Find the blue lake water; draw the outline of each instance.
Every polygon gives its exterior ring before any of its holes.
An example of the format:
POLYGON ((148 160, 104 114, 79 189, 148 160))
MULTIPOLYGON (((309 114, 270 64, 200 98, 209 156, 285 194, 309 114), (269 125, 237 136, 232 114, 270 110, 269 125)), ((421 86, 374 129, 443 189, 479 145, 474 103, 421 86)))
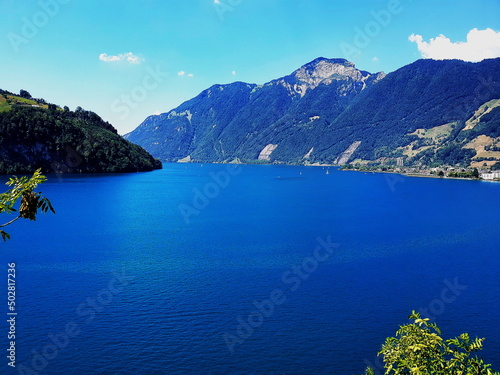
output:
MULTIPOLYGON (((447 338, 465 332, 487 338, 482 356, 498 370, 500 366, 500 244, 500 183, 431 179, 330 170, 318 167, 201 165, 166 164, 161 171, 137 174, 52 176, 40 189, 51 199, 58 213, 39 216, 37 222, 17 222, 8 229, 13 239, 0 245, 1 314, 7 314, 7 263, 17 263, 16 369, 8 368, 5 356, 0 359, 1 374, 362 374, 367 364, 377 366, 376 353, 387 336, 393 335, 414 308, 424 310, 439 324, 447 338)), ((1 319, 0 349, 6 353, 8 323, 1 319)))

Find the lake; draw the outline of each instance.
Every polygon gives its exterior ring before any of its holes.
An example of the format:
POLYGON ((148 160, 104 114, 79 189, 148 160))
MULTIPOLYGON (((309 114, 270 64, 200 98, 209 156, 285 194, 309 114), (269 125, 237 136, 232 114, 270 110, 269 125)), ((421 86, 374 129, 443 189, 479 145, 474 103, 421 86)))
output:
MULTIPOLYGON (((496 369, 500 369, 500 254, 500 183, 404 177, 397 175, 344 172, 331 168, 298 166, 165 164, 163 170, 145 173, 109 175, 53 175, 40 188, 51 200, 58 214, 41 215, 36 222, 18 221, 7 229, 13 239, 1 245, 3 311, 7 312, 7 263, 16 263, 16 370, 10 368, 4 355, 1 374, 362 374, 367 364, 381 368, 375 356, 386 337, 394 335, 413 309, 420 310, 437 322, 446 338, 465 332, 487 338, 482 357, 496 369)), ((0 342, 4 354, 9 347, 8 323, 4 320, 0 342)))

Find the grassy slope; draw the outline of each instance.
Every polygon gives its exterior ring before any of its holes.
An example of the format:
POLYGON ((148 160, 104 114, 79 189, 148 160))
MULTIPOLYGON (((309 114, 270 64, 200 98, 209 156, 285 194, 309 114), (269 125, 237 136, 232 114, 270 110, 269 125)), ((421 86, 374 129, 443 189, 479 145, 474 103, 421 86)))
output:
POLYGON ((24 98, 14 95, 2 93, 0 96, 0 112, 4 112, 8 111, 12 109, 13 105, 28 106, 36 107, 41 108, 47 109, 49 105, 39 103, 34 100, 24 98))

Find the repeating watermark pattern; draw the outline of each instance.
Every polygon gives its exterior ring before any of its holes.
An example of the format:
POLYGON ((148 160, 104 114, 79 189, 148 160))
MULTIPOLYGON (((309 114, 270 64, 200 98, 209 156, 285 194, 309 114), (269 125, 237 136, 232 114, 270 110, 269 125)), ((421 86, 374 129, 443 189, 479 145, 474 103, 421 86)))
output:
POLYGON ((244 0, 213 0, 213 5, 216 12, 218 16, 220 21, 223 22, 225 18, 225 14, 228 12, 233 12, 236 7, 240 5, 243 1, 244 0))
POLYGON ((400 183, 404 183, 406 180, 406 178, 399 174, 387 173, 388 174, 384 174, 385 179, 390 189, 393 194, 396 190, 396 186, 400 183))
POLYGON ((82 332, 84 326, 93 322, 96 318, 97 314, 102 313, 106 307, 110 305, 118 294, 123 292, 124 288, 132 283, 136 276, 128 275, 123 268, 120 274, 115 272, 107 287, 101 290, 93 297, 89 297, 75 308, 75 318, 67 322, 61 332, 54 334, 52 333, 48 334, 46 344, 41 347, 34 348, 31 352, 31 360, 24 363, 19 364, 16 368, 19 374, 24 375, 38 375, 48 367, 49 363, 57 357, 61 351, 68 347, 72 339, 78 337, 82 332))
POLYGON ((443 288, 438 298, 432 300, 427 307, 423 308, 419 308, 418 310, 423 318, 427 318, 431 320, 435 320, 436 318, 444 313, 447 305, 452 303, 456 301, 457 299, 467 287, 466 285, 460 285, 457 276, 453 281, 453 283, 446 279, 444 280, 445 288, 443 288))
POLYGON ((191 204, 181 203, 178 207, 179 211, 188 226, 191 222, 191 216, 197 216, 205 209, 209 206, 210 202, 217 198, 223 189, 227 188, 231 182, 232 178, 240 174, 243 170, 241 166, 239 165, 228 164, 225 169, 216 173, 211 171, 209 175, 212 180, 204 185, 203 189, 195 188, 193 190, 193 198, 191 204))
MULTIPOLYGON (((112 111, 116 113, 121 113, 121 118, 124 119, 129 116, 131 110, 137 108, 139 104, 147 99, 148 93, 158 88, 163 80, 168 77, 168 73, 163 72, 158 64, 155 69, 148 67, 146 69, 147 73, 142 80, 142 83, 133 88, 129 94, 125 94, 111 104, 112 111)), ((80 165, 85 161, 85 157, 78 150, 83 148, 83 143, 89 143, 94 148, 98 147, 102 142, 88 134, 88 138, 82 141, 74 147, 67 145, 65 149, 66 153, 64 160, 58 160, 51 163, 52 170, 56 175, 60 182, 63 174, 75 172, 80 165)))
POLYGON ((292 267, 282 273, 281 280, 283 287, 272 290, 268 295, 269 297, 261 301, 253 301, 253 309, 246 318, 239 316, 236 318, 238 325, 233 333, 225 332, 221 336, 230 352, 234 353, 236 345, 240 345, 254 333, 266 320, 272 316, 276 308, 286 302, 287 298, 286 293, 297 291, 302 283, 308 280, 313 273, 317 271, 321 263, 326 262, 340 245, 332 242, 331 237, 329 236, 324 240, 318 236, 317 240, 318 244, 314 250, 312 256, 306 258, 298 265, 292 267))
POLYGON ((122 95, 111 103, 111 110, 115 113, 120 114, 120 119, 125 120, 130 114, 131 110, 135 109, 148 98, 149 93, 157 89, 163 81, 169 74, 162 71, 158 64, 155 69, 148 67, 146 69, 147 73, 142 80, 141 84, 138 85, 131 89, 129 93, 122 95))
POLYGON ((500 87, 500 82, 494 80, 491 76, 486 79, 481 76, 478 79, 478 83, 474 90, 474 96, 473 100, 465 103, 461 106, 454 109, 453 116, 460 119, 467 118, 470 114, 469 107, 476 109, 487 101, 497 96, 498 91, 500 87))
MULTIPOLYGON (((374 374, 385 374, 385 369, 383 359, 381 356, 376 356, 373 361, 373 362, 366 359, 364 360, 364 364, 368 367, 372 368, 374 370, 374 374)), ((383 343, 381 343, 380 347, 381 347, 383 343)))
POLYGON ((72 0, 41 0, 38 2, 39 10, 33 13, 31 17, 22 17, 21 19, 22 25, 19 33, 13 32, 8 32, 7 37, 15 53, 19 53, 21 46, 27 44, 38 35, 39 31, 48 25, 51 19, 55 17, 59 14, 61 6, 67 4, 72 0))
POLYGON ((340 48, 345 57, 349 60, 351 60, 359 56, 364 48, 368 47, 374 39, 378 37, 384 29, 389 26, 395 16, 403 12, 403 7, 400 0, 390 0, 385 8, 377 11, 370 11, 371 18, 362 28, 358 27, 353 28, 355 34, 351 43, 343 42, 340 44, 340 48))
MULTIPOLYGON (((77 151, 79 149, 82 147, 85 140, 82 140, 77 146, 73 148, 72 146, 66 145, 65 149, 66 153, 64 160, 58 161, 52 161, 51 164, 52 171, 54 172, 60 183, 62 180, 62 175, 66 173, 73 173, 85 160, 84 155, 77 151)), ((94 148, 99 146, 101 142, 97 139, 89 135, 89 139, 85 141, 92 144, 94 148)))

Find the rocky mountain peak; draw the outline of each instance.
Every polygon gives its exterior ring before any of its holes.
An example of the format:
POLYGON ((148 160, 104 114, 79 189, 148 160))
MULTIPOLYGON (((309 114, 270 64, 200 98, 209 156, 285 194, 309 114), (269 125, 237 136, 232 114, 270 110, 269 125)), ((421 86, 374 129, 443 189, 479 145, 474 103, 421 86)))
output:
POLYGON ((304 96, 307 91, 315 89, 322 84, 329 85, 336 81, 348 81, 361 82, 364 89, 368 80, 375 82, 385 77, 385 73, 372 74, 368 72, 359 70, 355 67, 355 64, 345 59, 329 59, 320 57, 301 67, 290 75, 279 80, 273 81, 274 84, 278 83, 286 87, 293 96, 297 95, 304 96))
POLYGON ((293 73, 293 74, 299 81, 315 85, 324 80, 335 79, 340 79, 351 78, 355 80, 360 80, 369 73, 360 71, 355 67, 354 63, 348 61, 344 59, 333 59, 319 58, 303 66, 293 73))

